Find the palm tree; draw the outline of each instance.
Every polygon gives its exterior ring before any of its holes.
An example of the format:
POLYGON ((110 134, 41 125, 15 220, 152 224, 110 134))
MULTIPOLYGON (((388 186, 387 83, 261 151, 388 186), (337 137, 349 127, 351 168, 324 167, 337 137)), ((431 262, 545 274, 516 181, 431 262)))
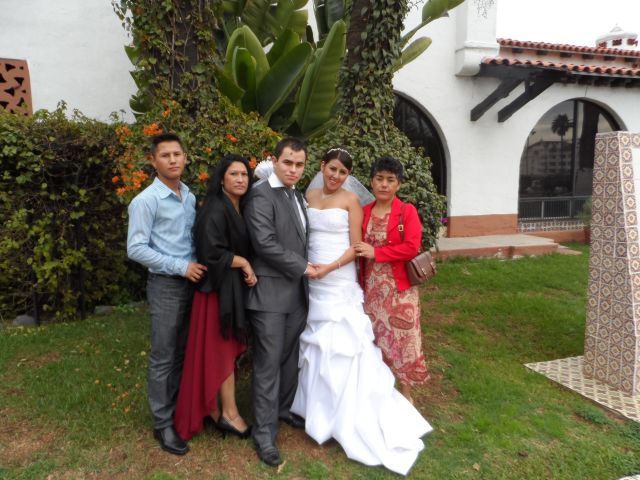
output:
POLYGON ((558 134, 560 137, 560 161, 562 165, 563 159, 563 151, 564 137, 568 131, 573 125, 573 122, 571 122, 566 114, 558 114, 552 122, 551 127, 552 132, 558 134))

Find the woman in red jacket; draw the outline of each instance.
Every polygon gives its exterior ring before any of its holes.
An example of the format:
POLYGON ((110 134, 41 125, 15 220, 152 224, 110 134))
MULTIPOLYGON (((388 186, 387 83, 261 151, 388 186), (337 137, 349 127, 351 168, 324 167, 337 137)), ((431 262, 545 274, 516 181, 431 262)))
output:
POLYGON ((355 244, 356 254, 363 258, 360 271, 360 278, 364 293, 364 308, 372 321, 376 343, 382 350, 384 359, 391 369, 399 383, 401 393, 412 402, 411 391, 412 387, 425 381, 428 376, 421 345, 420 308, 418 287, 409 285, 406 269, 406 262, 418 254, 422 236, 422 227, 415 207, 398 199, 396 195, 403 179, 403 167, 399 160, 391 157, 381 157, 372 164, 370 177, 372 190, 376 200, 365 206, 362 230, 363 241, 355 244))

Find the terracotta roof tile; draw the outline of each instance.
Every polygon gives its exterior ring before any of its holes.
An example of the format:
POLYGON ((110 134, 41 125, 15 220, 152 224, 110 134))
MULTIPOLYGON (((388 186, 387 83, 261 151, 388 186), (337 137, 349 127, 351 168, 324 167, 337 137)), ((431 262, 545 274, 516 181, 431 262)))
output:
POLYGON ((522 41, 511 39, 506 39, 500 38, 496 40, 501 46, 519 48, 527 48, 541 50, 550 50, 571 52, 621 56, 626 57, 640 57, 640 50, 631 50, 607 48, 579 46, 566 44, 556 44, 544 42, 526 41, 522 41))
POLYGON ((595 73, 611 75, 618 75, 640 77, 640 68, 632 68, 605 66, 580 65, 568 64, 550 61, 532 60, 521 60, 510 58, 494 57, 496 58, 485 58, 481 63, 489 65, 513 65, 530 66, 581 72, 588 73, 595 73))

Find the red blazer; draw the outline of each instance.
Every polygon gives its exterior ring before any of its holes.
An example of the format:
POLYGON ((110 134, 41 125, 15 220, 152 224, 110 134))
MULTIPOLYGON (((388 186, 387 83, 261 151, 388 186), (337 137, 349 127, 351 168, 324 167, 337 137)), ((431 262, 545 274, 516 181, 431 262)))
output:
MULTIPOLYGON (((400 292, 410 287, 406 271, 406 262, 416 256, 419 252, 422 236, 422 226, 416 208, 411 204, 403 202, 396 197, 394 197, 387 227, 387 245, 374 248, 376 262, 390 262, 398 291, 400 292), (403 204, 404 242, 398 228, 400 222, 400 215, 403 204)), ((362 234, 364 239, 371 216, 372 209, 376 202, 374 201, 363 208, 363 215, 362 234)), ((364 289, 364 263, 365 259, 361 259, 360 282, 364 289)))

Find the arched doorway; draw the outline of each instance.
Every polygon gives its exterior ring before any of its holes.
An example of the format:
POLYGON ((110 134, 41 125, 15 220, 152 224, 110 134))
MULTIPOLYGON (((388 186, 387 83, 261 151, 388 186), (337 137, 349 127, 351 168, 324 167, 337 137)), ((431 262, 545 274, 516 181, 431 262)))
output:
POLYGON ((417 104, 408 98, 396 92, 395 97, 394 124, 409 138, 414 147, 422 147, 432 163, 431 172, 433 180, 438 192, 443 195, 446 195, 447 178, 445 153, 444 148, 433 122, 429 119, 422 108, 417 104))
POLYGON ((569 219, 575 218, 580 212, 584 203, 591 195, 595 141, 595 134, 620 130, 619 125, 611 114, 597 104, 584 100, 567 100, 552 108, 543 115, 527 137, 520 164, 519 205, 519 220, 525 221, 569 219))

